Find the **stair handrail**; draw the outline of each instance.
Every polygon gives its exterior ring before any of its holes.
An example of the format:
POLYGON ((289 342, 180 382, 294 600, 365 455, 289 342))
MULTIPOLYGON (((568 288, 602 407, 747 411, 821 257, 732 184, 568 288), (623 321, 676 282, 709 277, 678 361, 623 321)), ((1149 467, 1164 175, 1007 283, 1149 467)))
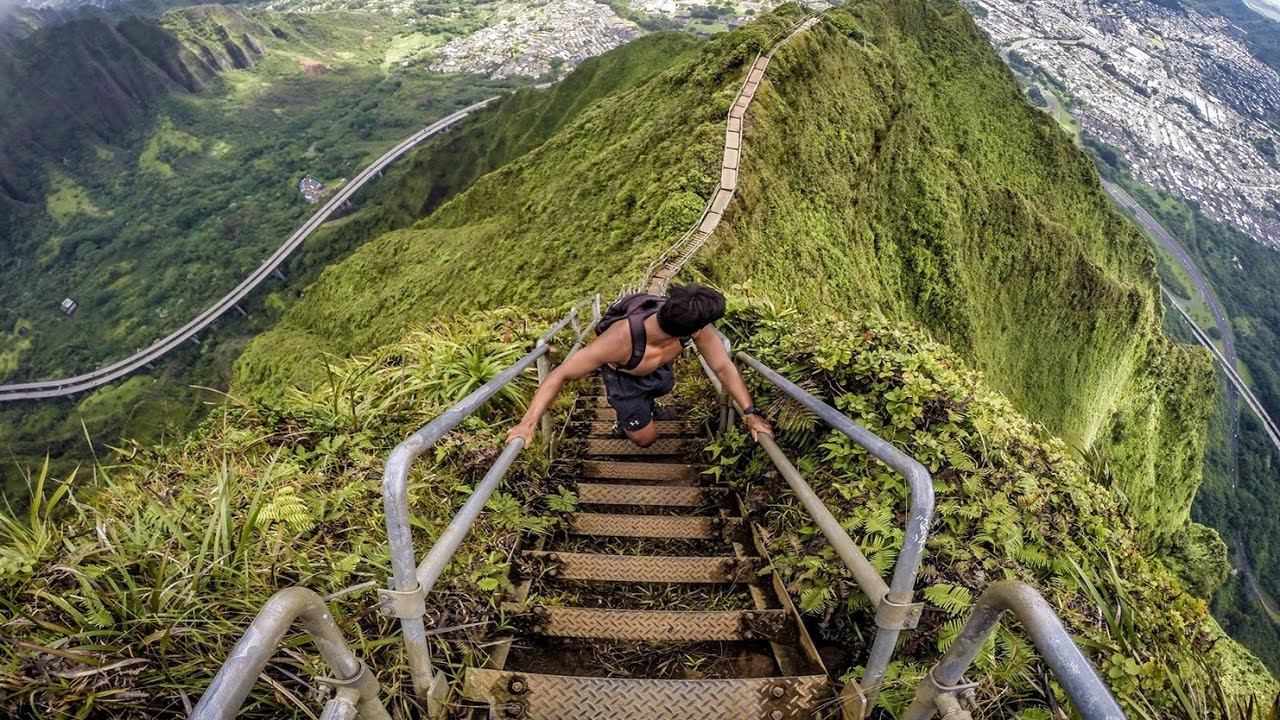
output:
POLYGON ((973 611, 944 655, 928 672, 917 688, 914 700, 903 716, 903 720, 929 720, 939 710, 947 720, 969 720, 970 716, 960 703, 972 700, 975 683, 965 682, 963 676, 1006 612, 1011 612, 1016 616, 1075 709, 1084 720, 1125 720, 1125 715, 1112 694, 1047 602, 1035 589, 1020 581, 1004 580, 993 583, 980 595, 973 611))
POLYGON ((392 720, 379 697, 381 690, 376 678, 351 650, 322 597, 310 589, 296 586, 277 591, 264 605, 196 705, 189 720, 229 720, 235 716, 286 633, 295 620, 301 619, 306 632, 317 646, 324 660, 336 677, 317 679, 319 683, 334 687, 336 694, 326 705, 323 718, 350 718, 357 714, 364 720, 392 720))
MULTIPOLYGON (((408 503, 408 475, 413 462, 505 386, 548 354, 551 340, 571 324, 575 330, 574 347, 578 347, 594 323, 581 329, 580 316, 584 308, 591 306, 593 319, 599 320, 599 295, 583 299, 538 339, 533 349, 506 369, 419 429, 393 449, 385 466, 382 486, 392 573, 387 588, 378 590, 380 613, 400 619, 415 696, 426 703, 429 716, 442 712, 447 689, 447 679, 433 668, 425 626, 426 598, 454 553, 523 446, 523 441, 517 440, 507 444, 500 456, 420 564, 416 561, 408 503)), ((546 377, 540 372, 539 382, 546 377)))
MULTIPOLYGON (((904 539, 890 582, 886 584, 849 535, 771 437, 762 435, 757 440, 808 512, 876 610, 877 632, 860 680, 846 685, 841 698, 847 717, 864 717, 873 705, 901 631, 917 627, 924 605, 914 601, 914 587, 921 563, 934 508, 934 492, 931 475, 921 463, 790 381, 746 352, 738 352, 736 357, 837 431, 903 476, 907 483, 909 508, 904 530, 904 539)), ((724 398, 724 390, 707 363, 700 357, 703 368, 719 394, 724 398)), ((722 428, 732 422, 732 410, 722 410, 722 428)), ((728 354, 734 356, 729 338, 717 332, 728 354)))

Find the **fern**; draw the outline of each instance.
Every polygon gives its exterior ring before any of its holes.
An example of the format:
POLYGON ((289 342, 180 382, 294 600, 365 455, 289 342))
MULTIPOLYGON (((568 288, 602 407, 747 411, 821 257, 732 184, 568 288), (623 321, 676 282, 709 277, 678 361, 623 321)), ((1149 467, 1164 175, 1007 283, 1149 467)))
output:
POLYGON ((548 495, 547 498, 548 507, 554 512, 569 513, 576 511, 578 504, 578 500, 576 494, 568 490, 563 486, 559 486, 557 493, 548 495))
POLYGON ((296 489, 291 486, 287 486, 278 489, 271 500, 263 506, 257 518, 265 527, 277 522, 284 527, 295 532, 305 532, 315 526, 315 519, 302 499, 296 493, 296 489))
POLYGON ((943 583, 939 583, 926 588, 923 592, 925 599, 929 602, 943 610, 951 617, 959 616, 972 606, 972 597, 970 591, 963 587, 943 583))

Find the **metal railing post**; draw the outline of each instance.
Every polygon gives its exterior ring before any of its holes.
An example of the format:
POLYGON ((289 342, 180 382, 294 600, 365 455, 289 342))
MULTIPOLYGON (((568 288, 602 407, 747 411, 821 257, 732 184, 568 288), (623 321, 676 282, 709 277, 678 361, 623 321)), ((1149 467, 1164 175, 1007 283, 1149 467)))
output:
POLYGON ((340 688, 342 702, 330 702, 333 709, 325 714, 340 712, 338 705, 344 703, 354 708, 363 720, 390 720, 390 716, 379 699, 380 689, 376 678, 352 652, 322 598, 314 591, 301 587, 290 587, 274 594, 259 612, 191 713, 190 720, 228 720, 236 715, 285 634, 296 619, 301 619, 306 631, 337 678, 329 683, 340 688))
POLYGON ((524 445, 524 440, 517 438, 509 442, 479 484, 415 570, 417 581, 428 593, 439 579, 448 563, 483 510, 489 498, 497 488, 524 445))
POLYGON ((431 447, 514 379, 545 356, 549 349, 549 341, 572 322, 573 315, 591 300, 587 299, 577 305, 538 339, 533 350, 495 377, 452 406, 397 446, 388 458, 383 477, 383 495, 392 572, 388 588, 379 591, 383 613, 400 619, 415 696, 427 705, 428 713, 437 715, 442 711, 447 689, 445 678, 434 670, 425 628, 426 593, 431 589, 420 584, 413 542, 408 501, 408 479, 411 466, 416 458, 431 447))
POLYGON ((971 615, 943 657, 929 672, 918 688, 914 700, 902 720, 929 720, 937 711, 939 703, 949 707, 958 694, 972 688, 973 684, 963 682, 963 676, 1006 610, 1015 614, 1078 713, 1086 720, 1124 720, 1125 715, 1108 689, 1043 597, 1025 583, 1007 580, 994 583, 981 594, 971 615))
MULTIPOLYGON (((407 492, 409 471, 413 462, 419 455, 432 446, 508 383, 531 366, 549 350, 544 341, 520 360, 410 436, 393 450, 384 469, 383 484, 384 506, 392 571, 389 588, 380 592, 386 610, 401 620, 406 649, 415 695, 432 709, 444 696, 443 677, 438 678, 432 667, 423 618, 425 614, 425 591, 418 585, 407 492), (406 603, 400 610, 395 610, 391 602, 406 603)), ((551 329, 557 333, 564 325, 551 329)))
POLYGON ((859 686, 865 697, 866 712, 872 707, 903 626, 902 619, 904 613, 913 603, 915 582, 921 563, 933 512, 935 498, 931 475, 923 465, 886 441, 804 390, 745 352, 740 352, 736 356, 793 399, 821 418, 826 423, 903 476, 909 488, 909 505, 903 543, 889 585, 889 592, 877 609, 877 631, 859 686))
MULTIPOLYGON (((550 372, 550 361, 546 353, 542 353, 537 360, 538 384, 540 388, 545 382, 550 372)), ((541 415, 539 421, 541 433, 544 440, 550 445, 551 433, 551 419, 549 411, 544 411, 541 415)), ((538 339, 538 348, 547 345, 542 339, 538 339)))

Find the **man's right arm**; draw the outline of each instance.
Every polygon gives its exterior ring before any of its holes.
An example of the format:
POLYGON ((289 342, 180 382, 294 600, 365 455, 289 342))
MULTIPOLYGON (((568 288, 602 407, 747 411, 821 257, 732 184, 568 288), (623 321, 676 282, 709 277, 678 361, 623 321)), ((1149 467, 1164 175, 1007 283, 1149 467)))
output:
POLYGON ((531 444, 539 417, 546 411, 567 382, 581 378, 611 362, 620 362, 626 359, 619 356, 623 349, 619 347, 616 338, 607 333, 581 349, 570 358, 553 370, 543 382, 531 401, 528 409, 519 424, 511 428, 508 433, 508 442, 518 437, 523 438, 526 446, 531 444))

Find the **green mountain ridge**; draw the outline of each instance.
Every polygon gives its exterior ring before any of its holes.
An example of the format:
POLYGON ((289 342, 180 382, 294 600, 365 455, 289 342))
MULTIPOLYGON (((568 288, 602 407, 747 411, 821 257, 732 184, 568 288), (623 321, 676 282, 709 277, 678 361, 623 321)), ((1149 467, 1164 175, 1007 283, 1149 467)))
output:
POLYGON ((177 11, 187 22, 190 33, 180 37, 153 20, 133 16, 115 24, 104 18, 81 19, 37 31, 0 56, 0 102, 7 108, 0 120, 0 204, 0 211, 21 212, 21 204, 34 202, 43 184, 36 169, 48 155, 65 155, 92 138, 108 142, 126 134, 151 101, 171 92, 199 92, 220 70, 249 67, 264 51, 255 36, 269 31, 229 6, 209 6, 177 11))
MULTIPOLYGON (((1200 479, 1216 382, 1206 354, 1166 338, 1153 253, 1110 206, 1090 162, 1020 95, 1011 76, 961 7, 951 0, 865 0, 840 9, 778 51, 747 118, 742 184, 721 228, 682 277, 715 283, 731 294, 730 335, 747 348, 929 465, 940 500, 921 582, 926 598, 968 598, 994 579, 1010 576, 1036 584, 1078 637, 1132 717, 1263 717, 1278 687, 1260 663, 1218 629, 1203 601, 1227 572, 1226 548, 1213 530, 1190 522, 1189 505, 1200 479)), ((22 671, 0 675, 15 704, 55 714, 91 710, 123 716, 172 712, 200 691, 264 598, 287 584, 304 583, 328 592, 388 574, 378 492, 381 463, 398 440, 516 359, 560 309, 590 293, 616 291, 696 220, 717 184, 724 119, 748 64, 801 11, 785 6, 749 25, 702 42, 678 35, 652 35, 591 62, 553 89, 518 92, 421 150, 379 208, 358 213, 320 238, 356 251, 325 269, 273 329, 253 340, 235 365, 228 405, 189 438, 103 464, 61 524, 37 504, 29 519, 0 523, 0 606, 28 618, 22 639, 35 649, 0 659, 15 668, 35 667, 76 633, 100 627, 98 663, 145 657, 147 665, 116 684, 142 693, 103 694, 100 682, 38 684, 22 671), (217 620, 200 633, 175 632, 194 612, 217 620), (145 603, 123 589, 153 587, 145 603)), ((866 608, 840 592, 845 572, 822 548, 805 553, 787 501, 741 433, 730 432, 707 451, 717 471, 733 477, 777 541, 778 565, 799 603, 833 643, 848 645, 870 618, 866 608)), ((902 490, 880 467, 777 401, 781 440, 880 570, 894 561, 902 490)), ((499 537, 533 522, 546 458, 527 452, 504 488, 502 517, 486 516, 429 602, 445 626, 492 615, 493 589, 508 568, 499 537)), ((526 377, 451 436, 413 476, 415 527, 439 528, 478 478, 531 389, 526 377)), ((1061 696, 1023 639, 1004 631, 978 664, 987 717, 1050 717, 1061 696)), ((880 701, 895 712, 958 627, 961 601, 931 602, 920 629, 905 642, 880 701)), ((335 615, 363 637, 361 651, 406 713, 400 651, 361 597, 337 601, 335 615)), ((473 654, 471 636, 440 642, 441 661, 455 673, 473 654)), ((265 685, 252 700, 251 717, 297 712, 265 685)), ((707 403, 692 382, 681 382, 690 402, 707 403)))
MULTIPOLYGON (((1164 339, 1154 260, 1142 237, 1109 206, 1090 163, 1050 122, 1023 101, 1006 69, 962 9, 931 23, 932 10, 911 5, 895 14, 868 10, 847 31, 874 41, 869 50, 850 52, 850 36, 816 31, 781 49, 760 102, 748 122, 743 189, 727 215, 727 228, 694 264, 721 285, 745 282, 804 308, 873 307, 928 329, 964 353, 1025 411, 1084 453, 1104 450, 1118 484, 1157 540, 1184 530, 1201 472, 1205 423, 1213 398, 1212 366, 1202 353, 1164 339)), ((490 173, 412 227, 378 237, 326 272, 276 328, 250 345, 237 367, 237 388, 259 397, 321 381, 324 354, 348 355, 393 340, 426 315, 517 305, 553 305, 620 285, 697 218, 716 181, 722 120, 736 89, 736 68, 765 41, 759 25, 718 38, 642 85, 602 99, 536 149, 490 173)), ((455 146, 435 145, 407 182, 421 198, 433 196, 438 168, 453 168, 455 146)))

